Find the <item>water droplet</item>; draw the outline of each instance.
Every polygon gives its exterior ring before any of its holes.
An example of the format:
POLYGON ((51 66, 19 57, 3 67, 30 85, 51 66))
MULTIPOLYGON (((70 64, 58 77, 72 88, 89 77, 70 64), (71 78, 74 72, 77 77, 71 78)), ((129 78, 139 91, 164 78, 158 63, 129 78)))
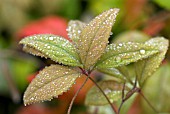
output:
POLYGON ((111 92, 111 90, 107 88, 104 90, 105 95, 106 94, 107 94, 111 92))
POLYGON ((51 36, 50 35, 49 40, 53 40, 53 37, 51 36))
POLYGON ((116 62, 120 62, 121 60, 121 56, 120 58, 119 56, 115 58, 116 62))
POLYGON ((121 42, 119 45, 120 47, 124 45, 122 44, 121 42))
POLYGON ((82 31, 78 30, 78 34, 82 33, 80 32, 82 31))
POLYGON ((140 54, 145 54, 145 50, 141 49, 140 52, 140 54))
POLYGON ((113 35, 112 31, 111 33, 110 31, 110 35, 113 35))

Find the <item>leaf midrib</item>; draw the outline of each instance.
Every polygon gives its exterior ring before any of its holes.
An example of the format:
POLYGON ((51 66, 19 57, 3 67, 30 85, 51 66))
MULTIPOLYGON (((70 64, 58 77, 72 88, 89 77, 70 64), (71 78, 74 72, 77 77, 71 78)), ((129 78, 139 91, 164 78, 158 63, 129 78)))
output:
MULTIPOLYGON (((87 57, 89 56, 87 56, 89 53, 90 48, 91 50, 92 42, 93 42, 95 37, 98 32, 98 30, 101 28, 99 27, 96 31, 96 33, 94 34, 88 47, 89 47, 85 56, 84 64, 86 65, 87 57)), ((108 14, 100 24, 99 26, 102 25, 103 22, 107 20, 105 19, 112 14, 108 14)))
MULTIPOLYGON (((69 55, 71 55, 69 56, 75 59, 73 60, 77 60, 75 56, 71 53, 60 46, 53 43, 40 40, 36 40, 36 41, 46 44, 46 43, 61 49, 62 50, 69 55)), ((74 49, 75 53, 77 52, 75 51, 74 49)), ((72 47, 74 48, 73 45, 72 47)), ((56 51, 55 49, 54 51, 56 51)), ((68 47, 68 49, 69 49, 69 48, 68 47)), ((51 50, 52 50, 52 49, 51 48, 51 50)), ((46 54, 45 53, 45 55, 46 55, 46 54)), ((51 57, 50 56, 50 58, 51 58, 51 57)), ((78 57, 78 59, 79 59, 79 58, 78 57)), ((80 61, 79 62, 80 64, 80 61)))

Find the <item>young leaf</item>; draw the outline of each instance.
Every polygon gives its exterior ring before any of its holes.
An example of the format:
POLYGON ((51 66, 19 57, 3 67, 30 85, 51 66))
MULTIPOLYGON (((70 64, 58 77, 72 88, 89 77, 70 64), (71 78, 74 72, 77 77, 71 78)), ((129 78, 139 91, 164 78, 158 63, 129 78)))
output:
POLYGON ((69 21, 67 31, 68 31, 68 35, 69 37, 73 42, 74 43, 77 45, 77 43, 80 38, 80 34, 85 26, 86 24, 80 21, 76 20, 74 21, 69 21))
POLYGON ((80 62, 79 57, 74 46, 67 40, 61 37, 53 35, 47 34, 43 34, 41 35, 35 35, 27 37, 20 41, 20 44, 24 44, 24 49, 25 51, 37 56, 46 57, 51 59, 56 62, 61 63, 65 65, 76 66, 82 66, 80 62))
MULTIPOLYGON (((99 85, 107 96, 111 101, 112 102, 119 100, 122 96, 122 94, 123 84, 112 80, 106 80, 108 81, 103 81, 98 83, 99 85)), ((86 96, 85 103, 87 105, 103 105, 108 104, 107 100, 106 99, 100 91, 96 86, 93 86, 89 91, 86 96)), ((127 86, 125 89, 126 90, 128 90, 127 86)))
POLYGON ((119 10, 119 9, 114 8, 116 9, 111 9, 105 12, 104 12, 95 18, 87 25, 85 27, 82 31, 80 37, 79 41, 78 42, 78 47, 79 53, 81 60, 84 65, 85 69, 88 69, 95 64, 98 59, 102 54, 103 53, 108 42, 108 39, 110 35, 111 29, 115 21, 115 19, 119 10))
POLYGON ((25 105, 34 103, 46 100, 50 100, 54 97, 59 97, 57 96, 62 94, 62 93, 67 91, 72 85, 75 81, 81 74, 76 70, 72 68, 59 65, 52 65, 50 66, 45 68, 41 71, 40 72, 31 83, 28 87, 24 95, 24 103, 25 105))
POLYGON ((166 38, 162 38, 156 37, 158 38, 154 38, 146 42, 145 43, 145 44, 155 46, 155 49, 156 47, 159 51, 160 52, 156 54, 152 56, 151 56, 148 58, 141 60, 136 63, 135 62, 136 73, 140 86, 144 86, 143 85, 147 78, 153 74, 159 66, 164 58, 168 48, 169 43, 168 40, 164 39, 166 38))
POLYGON ((148 44, 139 43, 131 42, 124 42, 126 43, 112 44, 108 45, 104 53, 96 64, 95 66, 97 69, 102 68, 110 68, 117 67, 129 64, 129 63, 138 61, 139 60, 147 57, 159 52, 159 50, 153 46, 148 44))

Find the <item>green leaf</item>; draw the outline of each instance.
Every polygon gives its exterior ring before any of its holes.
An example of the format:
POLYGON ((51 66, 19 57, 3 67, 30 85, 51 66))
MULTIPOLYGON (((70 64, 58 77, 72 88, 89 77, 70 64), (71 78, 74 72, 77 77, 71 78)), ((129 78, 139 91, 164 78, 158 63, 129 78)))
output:
MULTIPOLYGON (((170 104, 169 100, 170 94, 169 88, 170 86, 170 64, 169 62, 162 65, 161 66, 153 75, 153 76, 148 79, 143 87, 143 93, 147 98, 149 101, 154 107, 159 112, 163 112, 159 114, 170 114, 167 112, 170 112, 169 108, 170 104)), ((142 107, 141 107, 143 110, 144 111, 143 114, 156 114, 148 105, 145 101, 146 100, 141 100, 142 107)))
POLYGON ((112 42, 114 43, 129 42, 135 42, 142 43, 150 39, 150 37, 146 34, 144 32, 133 30, 134 31, 130 30, 132 31, 126 31, 122 33, 117 35, 118 36, 115 36, 112 42))
POLYGON ((46 100, 50 100, 54 97, 58 97, 58 95, 60 95, 64 92, 65 92, 70 88, 77 78, 81 75, 77 70, 72 68, 59 65, 50 65, 52 66, 47 67, 41 71, 31 83, 28 87, 24 95, 24 103, 25 105, 34 103, 46 100))
POLYGON ((72 40, 75 45, 77 45, 77 43, 80 38, 80 34, 85 26, 86 24, 80 21, 76 20, 74 21, 69 21, 67 30, 69 38, 72 40))
POLYGON ((117 67, 121 66, 126 65, 132 62, 135 62, 141 59, 146 58, 154 54, 159 52, 159 50, 153 46, 148 44, 141 43, 129 42, 124 42, 126 43, 122 43, 112 44, 108 45, 104 53, 96 64, 95 66, 97 69, 102 68, 110 68, 117 67))
POLYGON ((49 58, 56 62, 61 63, 65 65, 76 66, 81 66, 79 67, 83 66, 81 65, 79 57, 76 51, 76 48, 67 40, 61 37, 49 34, 44 34, 40 35, 35 35, 27 37, 20 41, 20 44, 24 44, 24 50, 27 52, 31 53, 31 54, 43 57, 49 58))
POLYGON ((152 1, 158 4, 158 5, 169 10, 170 10, 170 1, 168 0, 154 0, 152 1))
POLYGON ((115 21, 115 19, 119 10, 115 8, 116 9, 111 9, 107 11, 104 12, 95 18, 87 25, 85 27, 82 31, 80 37, 78 44, 78 48, 80 57, 82 62, 84 65, 85 69, 89 69, 92 65, 93 66, 103 53, 105 49, 108 42, 108 39, 110 35, 112 27, 115 21))
MULTIPOLYGON (((108 80, 106 81, 102 81, 97 84, 102 88, 102 89, 107 96, 110 100, 112 102, 119 100, 122 96, 122 94, 123 84, 112 80, 108 80)), ((93 86, 89 91, 86 96, 85 103, 87 105, 103 105, 108 104, 107 100, 106 99, 100 91, 96 86, 93 86)), ((127 86, 125 89, 126 90, 128 90, 127 86)))
POLYGON ((159 50, 159 53, 155 54, 152 56, 151 56, 148 58, 141 60, 136 63, 135 62, 136 73, 140 86, 144 86, 143 85, 147 78, 153 74, 159 66, 164 58, 168 48, 169 43, 168 40, 164 39, 166 38, 162 38, 156 37, 158 38, 154 38, 146 42, 145 43, 145 44, 150 45, 152 45, 159 50))
POLYGON ((108 68, 104 69, 97 69, 101 72, 117 78, 121 79, 121 81, 125 81, 125 78, 119 70, 115 68, 108 68))

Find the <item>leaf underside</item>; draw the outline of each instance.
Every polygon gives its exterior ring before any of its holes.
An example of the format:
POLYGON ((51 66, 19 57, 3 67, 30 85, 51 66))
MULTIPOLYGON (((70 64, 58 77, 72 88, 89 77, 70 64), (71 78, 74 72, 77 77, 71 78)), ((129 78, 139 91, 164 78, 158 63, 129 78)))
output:
POLYGON ((88 24, 85 27, 82 31, 80 35, 80 39, 78 41, 78 47, 79 53, 81 60, 84 65, 85 69, 88 69, 95 64, 98 59, 103 53, 108 42, 108 39, 110 35, 111 29, 115 21, 115 19, 119 10, 115 8, 116 9, 111 9, 107 11, 103 12, 103 13, 96 17, 88 24))
POLYGON ((28 87, 26 91, 25 90, 24 99, 24 104, 27 105, 38 102, 47 100, 51 100, 54 97, 59 97, 57 96, 62 94, 62 93, 67 91, 72 85, 75 81, 81 74, 75 69, 69 67, 58 65, 52 65, 50 66, 45 68, 41 71, 40 72, 35 78, 28 87))
MULTIPOLYGON (((117 101, 121 99, 122 90, 123 88, 123 84, 112 80, 105 80, 107 81, 102 81, 97 84, 102 88, 102 89, 112 103, 115 101, 117 101)), ((85 103, 87 105, 95 105, 99 106, 100 105, 104 105, 108 104, 108 102, 99 89, 95 86, 93 86, 88 92, 86 96, 85 103)), ((126 86, 125 91, 126 93, 126 90, 129 90, 126 86)))
POLYGON ((115 68, 109 68, 103 69, 105 68, 101 69, 98 69, 99 71, 105 74, 118 78, 122 81, 124 82, 125 80, 125 78, 119 70, 115 68))
POLYGON ((132 42, 126 42, 124 43, 112 44, 108 45, 104 53, 96 64, 95 66, 97 69, 106 68, 110 68, 117 67, 121 66, 126 65, 132 62, 136 62, 137 61, 148 57, 159 52, 159 50, 153 46, 148 44, 132 42))
POLYGON ((23 50, 37 56, 39 56, 49 58, 54 61, 60 63, 61 63, 65 65, 76 66, 80 66, 81 68, 80 60, 78 55, 76 51, 76 48, 67 40, 61 37, 55 35, 48 34, 44 34, 40 35, 35 35, 27 37, 20 41, 21 42, 19 43, 24 45, 23 50))
POLYGON ((162 38, 156 37, 158 38, 154 38, 146 42, 145 43, 145 44, 150 45, 152 45, 159 50, 159 53, 157 53, 152 56, 150 56, 150 57, 139 61, 135 63, 135 67, 136 73, 138 79, 139 85, 142 87, 143 86, 145 81, 146 81, 148 77, 152 75, 160 65, 165 56, 166 53, 168 48, 169 43, 168 40, 164 39, 166 38, 162 38))

